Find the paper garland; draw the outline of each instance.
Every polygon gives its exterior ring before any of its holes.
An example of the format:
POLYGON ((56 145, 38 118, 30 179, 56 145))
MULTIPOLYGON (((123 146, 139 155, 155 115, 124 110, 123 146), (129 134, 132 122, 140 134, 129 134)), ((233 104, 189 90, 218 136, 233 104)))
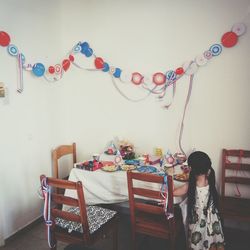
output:
MULTIPOLYGON (((46 66, 40 62, 32 64, 33 63, 25 63, 25 57, 15 45, 11 43, 10 35, 4 31, 0 31, 0 46, 7 47, 7 51, 11 56, 16 57, 19 63, 19 73, 20 75, 22 70, 31 71, 35 77, 44 77, 47 81, 52 82, 58 81, 62 78, 64 73, 68 71, 72 65, 85 70, 100 71, 109 73, 113 81, 117 79, 124 83, 131 83, 140 87, 147 91, 146 98, 150 94, 156 94, 160 100, 165 96, 166 90, 169 86, 173 85, 174 86, 179 79, 184 75, 192 75, 196 73, 200 67, 206 65, 212 58, 221 54, 224 48, 231 48, 237 44, 239 36, 243 35, 246 31, 246 26, 242 23, 235 23, 230 31, 226 32, 221 38, 220 43, 215 43, 208 49, 194 59, 182 64, 174 70, 166 70, 166 72, 156 72, 150 77, 139 72, 134 72, 126 74, 121 68, 112 66, 101 57, 95 55, 94 51, 86 41, 77 43, 64 58, 62 61, 54 65, 46 66), (85 68, 80 66, 80 64, 75 61, 75 55, 80 53, 89 59, 93 58, 93 68, 85 68), (20 64, 20 55, 22 59, 20 64)), ((130 100, 132 100, 126 96, 123 92, 123 96, 130 100)), ((143 97, 135 101, 144 99, 143 97)), ((119 89, 118 84, 115 88, 119 89)))

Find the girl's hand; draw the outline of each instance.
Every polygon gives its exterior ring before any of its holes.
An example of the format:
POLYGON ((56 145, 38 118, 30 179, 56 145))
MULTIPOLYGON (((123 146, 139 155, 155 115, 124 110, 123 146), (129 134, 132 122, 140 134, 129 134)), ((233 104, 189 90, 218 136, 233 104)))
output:
POLYGON ((188 183, 185 183, 185 184, 179 187, 174 189, 173 194, 175 196, 182 196, 186 194, 187 194, 188 188, 188 183))

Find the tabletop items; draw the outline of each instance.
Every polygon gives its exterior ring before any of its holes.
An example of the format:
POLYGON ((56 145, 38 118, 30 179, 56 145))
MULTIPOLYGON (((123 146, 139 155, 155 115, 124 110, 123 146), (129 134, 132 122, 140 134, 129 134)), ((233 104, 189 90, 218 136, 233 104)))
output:
POLYGON ((108 143, 103 152, 99 154, 97 153, 93 154, 91 160, 86 161, 76 164, 76 168, 92 171, 100 169, 107 172, 124 171, 135 170, 141 172, 172 175, 175 180, 182 181, 188 181, 189 175, 190 170, 186 163, 187 156, 182 153, 177 152, 173 155, 169 150, 164 155, 162 149, 158 147, 155 148, 154 154, 136 154, 134 145, 131 142, 123 140, 124 141, 116 141, 118 142, 111 141, 108 143))

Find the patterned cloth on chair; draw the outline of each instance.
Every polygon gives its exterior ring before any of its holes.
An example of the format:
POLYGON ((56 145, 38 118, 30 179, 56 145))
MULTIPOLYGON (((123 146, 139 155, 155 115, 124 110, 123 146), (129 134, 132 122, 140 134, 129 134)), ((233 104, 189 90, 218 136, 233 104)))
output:
MULTIPOLYGON (((91 234, 95 232, 97 230, 104 224, 112 218, 114 217, 114 215, 118 212, 108 209, 97 206, 87 206, 87 214, 89 226, 89 230, 91 234)), ((56 225, 68 230, 69 233, 73 231, 83 233, 82 225, 79 223, 72 221, 68 221, 61 218, 56 218, 55 221, 56 225)), ((68 211, 77 215, 80 215, 80 211, 79 207, 72 207, 68 209, 68 211)))

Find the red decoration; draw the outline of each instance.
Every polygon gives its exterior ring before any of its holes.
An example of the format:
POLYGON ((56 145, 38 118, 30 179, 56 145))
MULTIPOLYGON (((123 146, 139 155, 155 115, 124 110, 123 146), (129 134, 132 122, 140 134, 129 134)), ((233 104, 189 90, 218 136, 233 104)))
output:
POLYGON ((176 69, 175 72, 177 75, 182 75, 184 73, 184 69, 181 67, 180 67, 176 69))
POLYGON ((65 72, 66 71, 69 69, 70 65, 70 61, 68 59, 64 59, 62 63, 62 66, 65 72))
POLYGON ((0 31, 0 45, 6 47, 4 46, 8 46, 10 42, 10 37, 6 32, 2 31, 0 31))
POLYGON ((48 69, 48 71, 50 74, 54 74, 55 72, 55 68, 52 66, 51 65, 48 69))
POLYGON ((136 85, 140 85, 142 83, 143 79, 143 77, 140 73, 136 72, 132 74, 132 78, 131 81, 136 85))
POLYGON ((228 32, 224 34, 221 39, 221 42, 223 46, 229 48, 234 46, 234 44, 235 46, 238 40, 238 37, 235 32, 228 32))
POLYGON ((74 56, 73 55, 69 55, 69 58, 70 62, 74 62, 74 56))
POLYGON ((164 73, 158 72, 154 74, 153 77, 153 82, 157 85, 161 85, 165 83, 166 81, 166 75, 162 74, 164 73))
POLYGON ((104 67, 104 62, 102 58, 100 57, 96 57, 98 58, 95 58, 94 64, 95 62, 95 67, 98 69, 103 69, 104 67))

